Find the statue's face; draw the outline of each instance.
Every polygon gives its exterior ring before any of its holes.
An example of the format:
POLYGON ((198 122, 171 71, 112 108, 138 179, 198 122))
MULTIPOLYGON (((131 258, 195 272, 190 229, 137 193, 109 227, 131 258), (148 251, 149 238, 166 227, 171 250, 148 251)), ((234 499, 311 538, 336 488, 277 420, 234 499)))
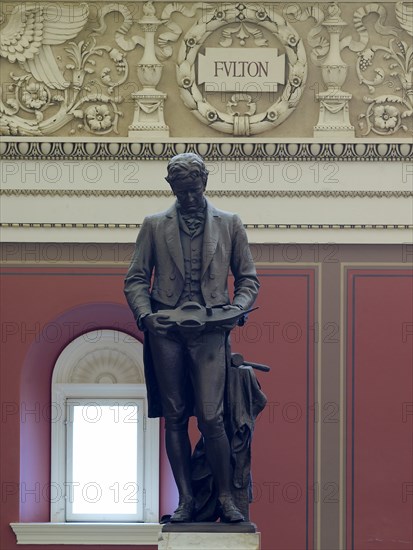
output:
POLYGON ((201 176, 195 176, 182 179, 179 182, 175 182, 172 187, 172 190, 177 199, 179 205, 182 212, 187 213, 195 212, 198 210, 203 208, 205 204, 204 193, 206 186, 203 182, 201 176))

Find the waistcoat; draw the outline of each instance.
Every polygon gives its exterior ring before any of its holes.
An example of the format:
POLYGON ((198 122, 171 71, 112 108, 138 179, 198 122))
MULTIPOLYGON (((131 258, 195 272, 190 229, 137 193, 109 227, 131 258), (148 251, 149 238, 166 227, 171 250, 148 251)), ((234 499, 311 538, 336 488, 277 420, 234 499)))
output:
POLYGON ((201 289, 202 250, 204 229, 203 224, 192 236, 183 218, 179 215, 180 239, 183 252, 185 273, 184 288, 178 301, 177 307, 188 301, 194 301, 205 306, 205 304, 201 289))

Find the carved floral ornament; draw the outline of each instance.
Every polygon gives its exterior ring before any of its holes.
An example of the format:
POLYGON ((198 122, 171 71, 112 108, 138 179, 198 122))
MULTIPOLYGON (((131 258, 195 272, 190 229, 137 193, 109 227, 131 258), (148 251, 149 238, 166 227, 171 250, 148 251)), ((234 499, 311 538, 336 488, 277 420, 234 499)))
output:
POLYGON ((280 131, 291 137, 344 137, 411 137, 413 123, 413 2, 346 4, 345 17, 341 11, 345 3, 189 3, 70 3, 40 2, 2 4, 0 51, 2 62, 2 96, 0 100, 0 134, 6 136, 66 136, 108 138, 117 135, 145 140, 148 136, 168 138, 180 135, 168 120, 168 104, 175 104, 187 118, 182 122, 188 137, 202 137, 202 125, 208 126, 209 135, 218 137, 233 136, 248 137, 266 132, 266 136, 280 139, 280 131), (206 73, 226 84, 233 78, 241 83, 244 76, 261 88, 253 93, 241 87, 216 93, 205 78, 206 73), (299 109, 304 118, 318 123, 305 135, 300 119, 288 117, 299 109), (214 70, 204 73, 202 67, 210 59, 215 59, 214 70), (319 86, 316 94, 309 92, 314 86, 314 78, 319 86), (270 92, 264 86, 269 82, 274 84, 270 92))

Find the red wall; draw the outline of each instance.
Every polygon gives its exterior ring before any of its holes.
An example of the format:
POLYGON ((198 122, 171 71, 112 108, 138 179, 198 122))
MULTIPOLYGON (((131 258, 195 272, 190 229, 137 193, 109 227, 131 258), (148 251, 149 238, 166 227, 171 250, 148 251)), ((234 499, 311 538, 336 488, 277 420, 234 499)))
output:
POLYGON ((254 503, 251 509, 251 518, 259 527, 262 533, 263 548, 267 550, 292 550, 312 548, 313 528, 313 422, 312 411, 314 403, 314 359, 313 340, 310 327, 314 326, 314 271, 306 269, 283 270, 267 269, 260 272, 261 289, 257 303, 259 310, 251 314, 248 323, 232 335, 232 349, 242 352, 246 359, 270 365, 272 370, 269 374, 261 373, 257 374, 268 399, 267 407, 260 416, 257 422, 253 445, 253 462, 254 503))
MULTIPOLYGON (((345 339, 346 363, 346 496, 347 550, 403 550, 413 543, 412 524, 413 480, 412 476, 413 366, 413 279, 409 270, 371 269, 344 269, 347 285, 345 316, 348 324, 342 332, 345 339)), ((15 550, 17 545, 9 523, 21 521, 49 521, 48 489, 50 470, 50 384, 55 361, 64 347, 82 333, 101 328, 122 330, 141 338, 123 296, 124 267, 34 267, 4 268, 1 289, 1 420, 2 442, 0 459, 1 501, 0 550, 15 550)), ((253 502, 250 516, 262 531, 262 550, 311 550, 313 546, 314 507, 317 493, 313 478, 314 462, 314 438, 315 328, 318 322, 314 305, 318 293, 316 269, 296 267, 292 269, 262 268, 260 272, 261 289, 257 304, 261 307, 251 315, 248 324, 232 333, 232 350, 242 352, 245 358, 270 365, 271 373, 256 373, 268 398, 268 404, 257 422, 253 445, 253 502)), ((176 502, 176 493, 163 447, 161 443, 160 472, 160 514, 170 513, 176 502)), ((334 268, 324 280, 323 307, 337 307, 340 275, 339 264, 322 266, 326 270, 334 268)), ((322 425, 324 456, 336 456, 338 430, 329 432, 336 424, 322 425)), ((324 381, 332 374, 337 382, 340 362, 333 360, 323 362, 324 381)), ((322 338, 322 349, 339 350, 330 338, 322 338)), ((328 501, 329 509, 336 508, 338 499, 328 501)), ((51 545, 50 550, 76 547, 51 545)), ((331 317, 326 317, 326 327, 330 329, 331 317)), ((322 528, 328 530, 331 525, 323 523, 322 528)))
MULTIPOLYGON (((9 526, 10 522, 49 522, 50 444, 50 393, 51 377, 55 361, 62 350, 69 342, 83 333, 100 328, 115 328, 139 336, 123 298, 122 285, 124 269, 56 268, 33 268, 3 269, 1 289, 2 317, 1 382, 2 423, 1 474, 2 484, 0 540, 2 550, 11 550, 17 548, 14 534, 9 526)), ((78 547, 64 545, 65 549, 70 550, 78 547)), ((50 550, 62 547, 51 544, 50 550)), ((18 545, 24 550, 26 545, 18 545)))
POLYGON ((348 293, 347 402, 347 549, 352 550, 400 550, 412 547, 413 535, 413 366, 413 279, 410 271, 352 269, 347 272, 348 293))
MULTIPOLYGON (((85 268, 73 267, 4 268, 2 282, 2 355, 1 384, 3 445, 1 451, 2 499, 1 550, 16 549, 15 537, 8 523, 22 521, 49 521, 48 487, 50 470, 50 383, 54 364, 63 347, 82 333, 100 328, 120 329, 140 337, 123 297, 124 268, 85 268)), ((259 373, 259 378, 270 402, 257 423, 253 451, 254 501, 251 512, 252 520, 257 522, 262 534, 263 548, 267 550, 312 548, 313 511, 311 494, 313 464, 311 406, 313 395, 313 351, 307 327, 313 323, 314 309, 314 283, 312 270, 264 270, 261 275, 262 287, 258 301, 260 309, 252 314, 247 325, 233 333, 233 349, 242 352, 247 359, 272 365, 270 374, 259 373), (278 524, 276 540, 272 536, 275 518, 278 524)), ((175 495, 168 465, 162 450, 161 465, 161 513, 171 512, 175 495)))

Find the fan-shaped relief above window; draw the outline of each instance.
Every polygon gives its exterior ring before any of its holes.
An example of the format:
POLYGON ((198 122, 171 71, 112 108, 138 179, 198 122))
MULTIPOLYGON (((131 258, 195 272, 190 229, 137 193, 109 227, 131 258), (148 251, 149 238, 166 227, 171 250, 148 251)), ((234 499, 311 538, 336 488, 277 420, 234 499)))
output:
POLYGON ((63 383, 76 384, 80 383, 97 384, 144 384, 143 353, 142 344, 128 334, 109 330, 99 330, 85 334, 74 341, 62 352, 56 364, 53 377, 53 384, 63 383))
POLYGON ((205 138, 254 136, 264 133, 267 138, 295 138, 408 137, 412 130, 412 56, 413 10, 411 2, 358 3, 353 2, 293 3, 266 2, 174 3, 150 2, 118 3, 3 3, 2 35, 0 45, 3 88, 0 110, 0 133, 9 136, 61 136, 110 138, 116 136, 135 138, 201 137, 205 138))

